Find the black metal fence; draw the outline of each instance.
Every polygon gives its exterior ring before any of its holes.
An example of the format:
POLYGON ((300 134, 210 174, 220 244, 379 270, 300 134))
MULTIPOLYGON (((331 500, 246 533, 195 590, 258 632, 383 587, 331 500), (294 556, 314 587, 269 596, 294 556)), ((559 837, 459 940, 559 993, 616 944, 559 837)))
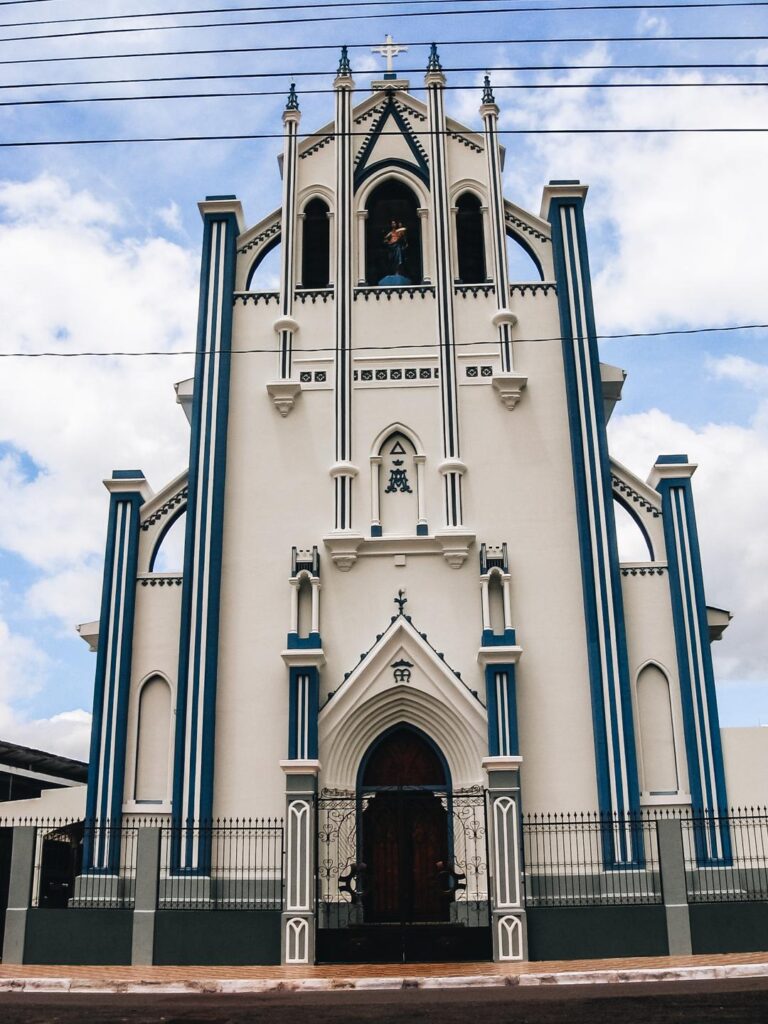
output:
POLYGON ((768 808, 736 808, 727 812, 687 811, 681 816, 688 900, 692 903, 730 902, 768 900, 768 808))
POLYGON ((607 815, 596 813, 576 814, 532 814, 523 817, 523 830, 526 903, 532 907, 647 904, 661 904, 662 898, 655 819, 651 814, 607 815))
POLYGON ((283 889, 284 835, 282 819, 233 820, 227 819, 201 824, 166 823, 161 830, 161 866, 159 904, 160 909, 194 910, 199 909, 268 910, 281 909, 283 889), (182 850, 190 850, 194 864, 205 866, 191 870, 183 868, 184 858, 179 855, 182 850))

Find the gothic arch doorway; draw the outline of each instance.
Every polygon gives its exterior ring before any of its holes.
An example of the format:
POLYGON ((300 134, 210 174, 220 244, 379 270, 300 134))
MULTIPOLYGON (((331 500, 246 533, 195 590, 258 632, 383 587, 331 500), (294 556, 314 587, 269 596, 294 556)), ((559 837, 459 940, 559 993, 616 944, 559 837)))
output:
POLYGON ((450 787, 447 767, 441 754, 423 734, 412 728, 400 726, 386 733, 375 742, 363 761, 359 790, 364 806, 360 819, 363 861, 366 866, 367 883, 364 898, 364 918, 367 923, 410 923, 441 922, 450 920, 450 899, 442 875, 449 860, 449 818, 447 806, 450 787))
POLYGON ((480 789, 453 792, 447 761, 435 743, 417 727, 401 722, 386 730, 370 745, 359 766, 355 792, 322 791, 317 800, 318 828, 317 962, 428 962, 490 959, 491 949, 485 792, 480 789))

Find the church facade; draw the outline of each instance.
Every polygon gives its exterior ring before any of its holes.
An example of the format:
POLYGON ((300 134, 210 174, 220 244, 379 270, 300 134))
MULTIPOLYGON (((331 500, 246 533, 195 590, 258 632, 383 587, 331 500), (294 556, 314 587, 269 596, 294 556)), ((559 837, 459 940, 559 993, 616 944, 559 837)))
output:
MULTIPOLYGON (((185 823, 286 816, 286 877, 281 930, 285 962, 312 962, 316 935, 366 921, 463 922, 455 896, 472 888, 456 822, 481 815, 486 875, 462 913, 485 911, 494 956, 510 960, 526 956, 525 903, 520 884, 520 813, 593 812, 611 823, 602 841, 606 867, 617 870, 643 862, 642 834, 626 824, 646 808, 723 808, 736 799, 725 771, 709 643, 721 634, 729 614, 706 606, 691 479, 696 467, 684 454, 660 455, 646 482, 610 456, 605 428, 625 375, 599 361, 584 218, 585 184, 550 181, 536 215, 503 196, 498 106, 487 78, 475 129, 446 115, 443 71, 433 46, 420 99, 391 71, 355 106, 352 72, 344 51, 334 85, 335 114, 328 124, 305 136, 293 86, 283 116, 282 205, 249 227, 234 196, 211 196, 199 205, 204 226, 195 376, 176 387, 191 429, 189 467, 155 493, 140 471, 119 470, 106 482, 111 499, 100 619, 79 629, 98 654, 86 821, 152 816, 177 822, 173 870, 194 877, 211 875, 211 851, 185 823), (615 508, 628 512, 647 547, 647 559, 626 563, 619 559, 615 508), (155 562, 169 529, 185 521, 183 572, 157 572, 155 562), (278 292, 254 291, 250 284, 260 262, 278 246, 282 273, 278 292), (520 249, 530 262, 528 279, 517 280, 508 253, 520 249)), ((716 826, 701 833, 701 862, 717 863, 728 856, 728 835, 716 826)), ((85 869, 113 871, 111 845, 96 839, 86 848, 85 869)))

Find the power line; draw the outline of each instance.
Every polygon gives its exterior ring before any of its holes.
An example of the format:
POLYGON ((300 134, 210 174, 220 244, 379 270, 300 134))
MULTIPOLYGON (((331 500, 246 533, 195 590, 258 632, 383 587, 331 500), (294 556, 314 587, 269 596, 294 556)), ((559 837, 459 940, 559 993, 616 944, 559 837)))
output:
MULTIPOLYGON (((124 78, 81 80, 50 82, 36 82, 0 84, 0 89, 33 89, 125 84, 142 84, 183 81, 233 80, 241 79, 268 78, 326 77, 333 72, 321 71, 224 73, 199 75, 153 76, 138 78, 124 78)), ((765 69, 765 62, 755 63, 670 63, 648 64, 578 64, 482 66, 445 68, 448 73, 495 71, 534 72, 552 71, 623 70, 664 70, 765 69)), ((317 89, 302 89, 301 94, 332 92, 331 88, 317 89)), ((470 88, 470 86, 446 84, 443 88, 448 90, 470 88)), ((422 69, 401 69, 402 74, 421 73, 422 69)), ((513 85, 494 85, 494 89, 513 88, 513 85)), ((283 95, 284 90, 275 91, 275 95, 283 95)), ((376 74, 376 72, 364 72, 363 74, 376 74)), ((358 93, 367 90, 357 89, 358 93)))
MULTIPOLYGON (((130 26, 1 37, 0 42, 9 42, 127 34, 150 31, 154 32, 220 28, 311 24, 330 21, 336 22, 392 19, 391 11, 373 13, 335 14, 329 19, 327 14, 308 17, 189 23, 181 25, 130 26)), ((398 19, 471 16, 508 14, 586 11, 608 11, 658 9, 691 9, 737 7, 768 7, 768 0, 734 0, 734 2, 692 0, 683 3, 561 5, 545 7, 521 7, 473 8, 457 10, 398 11, 398 19)), ((382 6, 374 4, 307 5, 308 10, 314 7, 382 6)), ((273 6, 272 10, 277 12, 298 9, 290 6, 273 6)), ((107 19, 72 19, 73 21, 112 20, 107 19)), ((0 28, 14 27, 12 22, 0 28)), ((45 24, 45 22, 31 22, 30 24, 45 24)), ((253 10, 262 10, 270 8, 253 8, 253 10)), ((21 27, 25 23, 16 23, 21 27)))
MULTIPOLYGON (((278 6, 273 4, 227 8, 207 8, 179 10, 160 12, 136 12, 86 17, 30 20, 0 24, 0 29, 44 25, 68 24, 194 16, 221 14, 234 14, 281 10, 291 11, 332 9, 406 6, 415 6, 440 3, 461 3, 467 0, 351 0, 338 0, 334 2, 308 3, 278 6)), ((530 8, 516 7, 513 11, 536 12, 587 10, 613 10, 715 8, 765 6, 758 0, 721 0, 674 3, 666 2, 640 4, 630 3, 541 6, 544 2, 550 4, 553 0, 539 0, 539 6, 530 8)), ((174 26, 180 28, 195 26, 174 26)))
MULTIPOLYGON (((215 141, 246 141, 283 138, 283 133, 240 133, 234 134, 116 138, 44 140, 0 141, 0 149, 106 145, 185 143, 215 141)), ((595 135, 734 134, 768 134, 767 127, 614 128, 594 128, 572 129, 561 128, 513 129, 498 129, 497 134, 514 136, 595 135)), ((414 130, 413 134, 421 136, 439 135, 460 137, 479 134, 476 129, 467 128, 455 130, 414 130)), ((328 131, 309 133, 298 133, 297 138, 323 140, 335 138, 339 133, 328 131)), ((347 137, 368 137, 372 132, 354 132, 342 133, 347 137)), ((397 131, 381 131, 379 136, 402 135, 397 131)))
MULTIPOLYGON (((720 35, 713 36, 686 35, 682 36, 663 36, 541 37, 506 39, 472 40, 449 40, 439 43, 441 47, 456 46, 460 47, 547 44, 622 43, 732 42, 760 42, 768 40, 768 35, 720 35)), ((143 51, 121 54, 72 55, 51 57, 30 57, 0 60, 0 65, 55 63, 81 61, 188 56, 225 55, 247 53, 259 53, 331 50, 339 51, 339 44, 281 44, 261 47, 245 47, 160 51, 143 51)), ((367 49, 380 44, 376 43, 348 43, 348 49, 367 49)), ((420 41, 399 44, 411 47, 428 45, 420 41)), ((371 74, 370 70, 355 73, 371 74)))
MULTIPOLYGON (((157 94, 126 96, 48 98, 39 99, 0 101, 0 108, 48 105, 59 105, 125 102, 160 101, 194 99, 232 99, 253 97, 284 96, 285 89, 277 90, 256 90, 213 92, 157 94)), ((582 84, 572 83, 503 84, 494 86, 495 91, 506 89, 518 90, 583 89, 597 90, 616 89, 722 88, 741 87, 768 87, 768 81, 730 81, 726 82, 674 82, 588 83, 582 84)), ((303 89, 301 95, 328 94, 335 91, 331 88, 303 89)), ((456 85, 445 88, 466 90, 474 87, 465 85, 456 85)), ((480 86, 474 86, 479 92, 480 86)))
MULTIPOLYGON (((224 350, 160 350, 60 351, 26 352, 22 351, 0 352, 0 358, 60 358, 65 359, 95 357, 124 357, 189 356, 221 354, 224 350)), ((739 331, 768 329, 768 323, 747 324, 710 327, 670 329, 657 331, 599 334, 595 336, 597 340, 623 340, 714 333, 726 333, 739 331)), ((435 342, 386 345, 353 345, 351 351, 387 351, 437 348, 439 343, 435 342)), ((245 354, 273 354, 281 352, 278 347, 255 347, 244 349, 226 350, 234 355, 245 354)), ((516 344, 563 342, 562 336, 523 338, 513 339, 516 344)), ((301 353, 312 352, 335 352, 336 346, 301 347, 301 353)), ((489 341, 459 342, 457 348, 487 346, 489 341)))

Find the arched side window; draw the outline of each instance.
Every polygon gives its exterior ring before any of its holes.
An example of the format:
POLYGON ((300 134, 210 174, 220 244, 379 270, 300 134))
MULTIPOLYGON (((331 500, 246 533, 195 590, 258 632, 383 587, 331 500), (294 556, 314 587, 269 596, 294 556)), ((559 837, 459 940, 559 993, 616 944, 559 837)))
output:
POLYGON ((456 239, 458 258, 458 278, 461 283, 481 283, 486 281, 485 246, 484 239, 483 214, 480 200, 473 193, 465 192, 458 199, 456 205, 456 239))
POLYGON ((366 282, 370 285, 394 286, 422 283, 422 254, 421 223, 418 214, 419 204, 416 194, 403 182, 398 179, 387 179, 372 191, 366 204, 366 282))
POLYGON ((145 682, 140 691, 138 715, 134 798, 137 803, 163 804, 169 801, 169 762, 171 735, 171 692, 168 683, 162 676, 154 675, 145 682))
POLYGON ((168 522, 159 537, 151 556, 149 566, 149 572, 163 573, 168 572, 177 572, 181 574, 183 570, 186 523, 186 508, 168 522))
POLYGON ((480 553, 482 626, 482 646, 489 646, 514 643, 514 631, 512 625, 511 596, 510 589, 511 576, 509 570, 506 543, 499 545, 482 544, 480 553))
POLYGON ((253 291, 278 291, 280 287, 281 271, 281 236, 278 234, 262 249, 249 270, 246 286, 246 290, 253 291))
POLYGON ((649 664, 642 669, 637 680, 637 706, 640 741, 643 792, 651 796, 675 795, 679 789, 675 736, 669 682, 664 672, 656 664, 649 664))
POLYGON ((508 271, 510 283, 523 282, 527 283, 544 280, 544 274, 539 262, 533 253, 517 235, 507 230, 507 249, 508 271))
POLYGON ((319 561, 316 549, 300 549, 294 548, 292 554, 292 574, 289 581, 291 588, 291 598, 290 619, 287 643, 288 649, 319 648, 321 644, 320 637, 320 592, 319 561))
POLYGON ((654 560, 654 553, 648 533, 643 529, 638 518, 629 511, 619 498, 614 497, 613 505, 615 520, 619 562, 642 562, 654 560))
POLYGON ((424 472, 425 456, 417 452, 415 444, 403 431, 395 430, 384 439, 371 459, 372 512, 371 519, 371 536, 403 536, 426 535, 428 531, 424 506, 424 472))
POLYGON ((330 229, 328 204, 322 199, 314 197, 305 207, 302 216, 303 220, 301 286, 307 288, 327 288, 330 280, 330 229))

